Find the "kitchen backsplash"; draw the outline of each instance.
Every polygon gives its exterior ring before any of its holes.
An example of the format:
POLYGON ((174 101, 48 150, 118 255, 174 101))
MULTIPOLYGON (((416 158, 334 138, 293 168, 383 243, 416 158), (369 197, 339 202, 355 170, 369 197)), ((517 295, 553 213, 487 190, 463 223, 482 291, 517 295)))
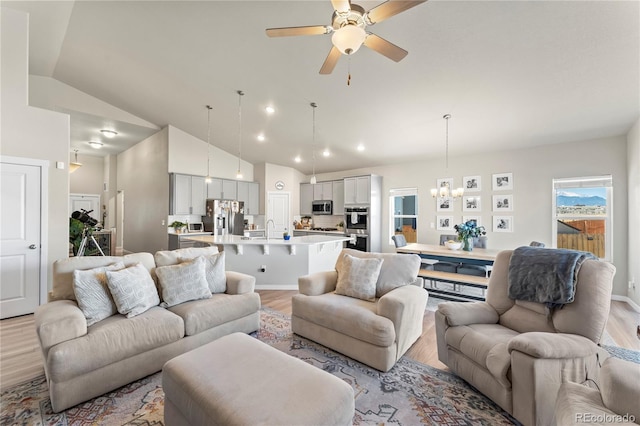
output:
POLYGON ((313 223, 312 227, 333 228, 337 227, 338 223, 343 222, 345 218, 341 215, 314 215, 312 217, 313 223))

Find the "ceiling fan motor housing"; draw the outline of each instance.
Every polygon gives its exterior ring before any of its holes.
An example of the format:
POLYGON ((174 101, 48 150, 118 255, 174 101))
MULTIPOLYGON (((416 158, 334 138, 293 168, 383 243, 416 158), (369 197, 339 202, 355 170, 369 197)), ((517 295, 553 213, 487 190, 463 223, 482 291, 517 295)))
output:
POLYGON ((364 19, 365 12, 364 8, 356 4, 351 4, 351 9, 345 12, 334 11, 332 19, 332 26, 334 31, 338 30, 346 25, 353 25, 364 29, 367 24, 364 19))

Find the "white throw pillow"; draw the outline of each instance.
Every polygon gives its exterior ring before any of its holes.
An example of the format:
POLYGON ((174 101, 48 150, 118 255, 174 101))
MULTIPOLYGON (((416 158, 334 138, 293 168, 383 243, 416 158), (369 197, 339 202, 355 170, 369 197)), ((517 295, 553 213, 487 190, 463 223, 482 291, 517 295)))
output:
POLYGON ((162 293, 163 302, 160 306, 169 307, 188 301, 211 298, 212 295, 207 282, 205 272, 206 259, 202 256, 195 259, 183 262, 177 265, 165 266, 156 268, 156 273, 158 278, 162 293))
POLYGON ((335 293, 360 299, 370 301, 375 301, 376 295, 376 284, 383 261, 381 258, 362 259, 344 253, 338 271, 338 278, 335 293))
POLYGON ((77 302, 87 321, 87 326, 90 326, 117 313, 117 308, 109 291, 107 281, 106 271, 115 271, 125 268, 124 262, 118 262, 108 266, 99 267, 88 270, 75 270, 73 273, 73 287, 77 302))
POLYGON ((133 266, 117 271, 106 271, 108 286, 113 298, 119 313, 130 318, 140 314, 146 311, 152 307, 157 306, 160 302, 157 290, 153 280, 149 272, 140 262, 133 266))
MULTIPOLYGON (((224 293, 226 290, 225 257, 225 251, 214 254, 201 256, 198 257, 205 259, 205 274, 210 292, 214 294, 219 293, 224 293)), ((191 259, 187 257, 180 258, 180 263, 191 259)))

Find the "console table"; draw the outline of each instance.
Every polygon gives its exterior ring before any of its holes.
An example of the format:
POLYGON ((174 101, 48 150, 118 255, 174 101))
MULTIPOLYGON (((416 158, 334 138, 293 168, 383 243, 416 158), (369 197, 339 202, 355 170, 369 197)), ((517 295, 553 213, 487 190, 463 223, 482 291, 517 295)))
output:
MULTIPOLYGON (((410 243, 405 246, 397 248, 396 251, 400 253, 407 253, 418 254, 421 258, 462 264, 460 263, 485 266, 492 266, 500 250, 475 248, 471 251, 455 250, 451 250, 444 246, 415 243, 410 243)), ((421 269, 418 275, 433 282, 442 282, 454 284, 454 291, 440 289, 432 287, 429 291, 438 297, 446 300, 461 301, 484 301, 485 297, 464 294, 455 290, 456 285, 478 288, 483 289, 483 296, 488 284, 489 280, 488 276, 482 277, 458 273, 444 272, 425 269, 421 269)))

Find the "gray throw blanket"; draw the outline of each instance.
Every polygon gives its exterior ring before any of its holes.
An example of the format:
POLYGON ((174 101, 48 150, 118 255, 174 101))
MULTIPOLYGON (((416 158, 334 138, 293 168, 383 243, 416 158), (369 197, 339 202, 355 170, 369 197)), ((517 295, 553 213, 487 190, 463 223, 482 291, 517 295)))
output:
POLYGON ((508 278, 508 290, 510 299, 543 303, 551 310, 573 301, 575 293, 575 286, 579 269, 583 261, 596 258, 592 253, 565 249, 555 249, 524 246, 515 249, 510 260, 508 278))

